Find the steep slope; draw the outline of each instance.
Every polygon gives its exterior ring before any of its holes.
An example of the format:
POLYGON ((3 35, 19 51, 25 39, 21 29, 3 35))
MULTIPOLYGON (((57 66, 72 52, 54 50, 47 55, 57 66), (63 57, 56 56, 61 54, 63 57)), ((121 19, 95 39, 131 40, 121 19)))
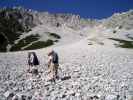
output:
POLYGON ((47 53, 50 48, 35 51, 39 58, 41 64, 38 67, 39 71, 39 75, 35 76, 31 74, 26 72, 27 68, 27 51, 23 52, 10 53, 4 54, 0 54, 1 58, 0 57, 1 71, 0 89, 0 94, 1 99, 5 100, 4 93, 11 92, 20 97, 23 95, 28 98, 28 97, 36 99, 42 98, 42 100, 53 100, 57 99, 58 100, 62 99, 67 100, 67 99, 86 100, 91 100, 92 98, 98 100, 117 100, 117 98, 124 100, 130 100, 133 93, 132 90, 133 89, 132 72, 133 68, 132 67, 133 54, 132 50, 121 49, 103 46, 98 45, 94 45, 88 46, 88 40, 84 39, 80 41, 72 44, 63 45, 54 48, 59 54, 60 60, 60 64, 59 75, 62 80, 56 80, 56 84, 52 84, 52 83, 48 81, 48 76, 47 72, 48 70, 46 64, 47 60, 47 53), (13 56, 14 60, 10 60, 13 56), (113 99, 107 99, 109 98, 115 98, 113 99))
MULTIPOLYGON (((25 9, 21 7, 16 7, 12 8, 4 8, 0 10, 1 17, 0 18, 0 30, 1 28, 0 36, 1 40, 0 42, 2 46, 0 47, 0 51, 6 52, 7 51, 12 51, 27 50, 43 48, 52 45, 56 43, 60 40, 63 41, 67 39, 61 39, 68 36, 72 41, 71 35, 69 34, 75 35, 75 39, 77 40, 77 38, 84 36, 91 35, 89 34, 95 35, 96 32, 101 38, 102 33, 99 34, 99 32, 104 31, 103 33, 108 32, 107 34, 111 36, 118 33, 118 34, 129 30, 132 30, 133 21, 132 20, 133 15, 131 9, 130 11, 119 14, 115 14, 109 18, 101 20, 84 19, 79 16, 80 15, 64 14, 51 14, 47 12, 40 12, 34 11, 30 9, 25 9), (65 32, 66 36, 63 36, 65 32)), ((125 35, 132 38, 132 34, 131 36, 129 35, 133 33, 125 34, 125 35)), ((132 44, 131 41, 126 41, 126 43, 132 44)), ((99 42, 103 45, 105 43, 99 42)), ((117 39, 112 39, 115 40, 119 40, 117 39)), ((125 43, 125 40, 121 40, 124 41, 125 43)))
POLYGON ((87 26, 92 27, 98 23, 96 20, 87 20, 82 18, 81 19, 79 15, 65 14, 51 14, 47 12, 40 12, 34 11, 30 9, 25 9, 21 7, 16 7, 12 8, 6 8, 0 9, 1 18, 0 23, 0 28, 2 31, 0 32, 1 44, 0 51, 6 52, 9 51, 30 50, 28 49, 37 49, 45 47, 52 45, 60 39, 61 39, 61 33, 66 32, 69 30, 71 31, 69 34, 73 31, 75 34, 77 30, 78 31, 87 26), (55 28, 55 31, 52 31, 52 34, 47 28, 51 29, 49 30, 54 30, 55 28), (50 38, 48 33, 50 33, 51 37, 50 38), (57 29, 58 31, 57 33, 56 31, 57 29), (42 36, 43 38, 43 39, 41 38, 42 36), (30 36, 28 35, 31 34, 30 36), (32 46, 35 45, 37 46, 32 46), (40 35, 41 33, 41 37, 40 35))
POLYGON ((116 13, 114 14, 110 17, 106 19, 103 19, 102 22, 105 27, 112 28, 121 29, 125 29, 129 30, 133 28, 132 25, 133 27, 133 10, 129 10, 129 11, 121 13, 116 13))

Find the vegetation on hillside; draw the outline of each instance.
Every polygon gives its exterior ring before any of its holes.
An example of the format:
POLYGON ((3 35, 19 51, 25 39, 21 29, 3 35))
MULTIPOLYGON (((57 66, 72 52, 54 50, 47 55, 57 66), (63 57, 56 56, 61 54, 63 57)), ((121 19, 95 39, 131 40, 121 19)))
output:
POLYGON ((6 51, 6 47, 9 43, 10 44, 12 45, 17 38, 18 40, 19 35, 22 35, 17 33, 20 32, 24 32, 24 29, 22 25, 12 16, 8 17, 10 18, 5 17, 7 13, 7 11, 3 10, 4 11, 0 11, 0 36, 1 42, 0 51, 6 51))
MULTIPOLYGON (((14 44, 11 49, 10 51, 15 51, 22 50, 22 47, 26 46, 31 43, 38 40, 40 37, 37 33, 36 35, 31 35, 24 38, 19 41, 17 42, 19 43, 14 44)), ((34 48, 33 47, 33 49, 34 49, 34 48)))
POLYGON ((0 49, 0 51, 3 52, 7 51, 7 45, 13 45, 15 40, 17 40, 21 34, 22 33, 26 31, 31 30, 27 28, 27 29, 19 22, 18 18, 21 18, 22 17, 20 13, 17 11, 19 10, 7 8, 5 9, 0 9, 0 46, 1 44, 0 49))
POLYGON ((58 39, 62 38, 57 34, 55 33, 46 32, 50 35, 48 36, 58 39))
POLYGON ((120 39, 113 38, 109 38, 109 39, 114 40, 119 42, 119 44, 114 44, 118 47, 127 48, 133 48, 133 41, 124 40, 120 39))
POLYGON ((42 48, 50 46, 54 44, 54 41, 49 39, 46 41, 38 41, 34 43, 23 50, 30 50, 42 48))

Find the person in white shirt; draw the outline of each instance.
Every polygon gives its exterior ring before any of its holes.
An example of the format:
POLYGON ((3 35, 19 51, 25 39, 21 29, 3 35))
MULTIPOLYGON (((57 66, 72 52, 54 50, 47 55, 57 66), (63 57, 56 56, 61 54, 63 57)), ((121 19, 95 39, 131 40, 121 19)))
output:
POLYGON ((28 63, 29 67, 28 71, 30 72, 32 68, 37 66, 38 64, 39 66, 39 61, 35 52, 29 52, 28 55, 28 63))

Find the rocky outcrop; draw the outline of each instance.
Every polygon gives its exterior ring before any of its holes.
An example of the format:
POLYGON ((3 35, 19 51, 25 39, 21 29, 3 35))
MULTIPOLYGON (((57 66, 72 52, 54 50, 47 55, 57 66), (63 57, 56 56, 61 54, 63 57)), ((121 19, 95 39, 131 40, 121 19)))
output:
POLYGON ((102 20, 103 25, 107 27, 108 28, 110 28, 123 29, 121 28, 125 29, 130 30, 128 29, 133 29, 133 10, 129 10, 129 11, 121 13, 116 13, 114 14, 110 17, 106 19, 102 20))
POLYGON ((59 14, 54 14, 47 12, 40 12, 29 9, 25 9, 21 7, 15 7, 11 8, 4 8, 0 9, 0 43, 1 47, 0 48, 0 52, 16 51, 23 50, 27 50, 43 48, 47 46, 53 45, 56 41, 57 43, 59 39, 51 37, 48 33, 58 35, 60 38, 63 33, 70 35, 68 34, 74 33, 75 36, 80 34, 80 37, 84 35, 84 36, 88 34, 86 33, 93 34, 90 30, 96 30, 97 32, 97 28, 100 26, 105 29, 112 29, 112 33, 117 33, 117 30, 125 29, 128 30, 132 29, 133 23, 133 10, 119 14, 120 13, 115 14, 112 16, 106 19, 101 20, 87 19, 82 18, 78 15, 69 14, 65 14, 57 13, 59 14))
MULTIPOLYGON (((28 44, 32 45, 31 43, 33 42, 32 37, 32 35, 28 42, 26 42, 28 40, 24 40, 25 41, 23 44, 23 38, 22 41, 20 38, 23 32, 25 34, 32 30, 33 28, 42 24, 49 27, 55 27, 57 28, 62 26, 71 28, 73 30, 77 30, 89 24, 83 19, 81 20, 80 16, 79 15, 65 14, 52 14, 45 12, 40 12, 34 11, 30 9, 25 9, 21 7, 15 7, 11 8, 4 8, 0 9, 0 31, 1 29, 0 36, 0 45, 1 43, 0 51, 4 52, 9 51, 21 50, 22 47, 26 45, 24 44, 28 44), (20 43, 18 44, 14 43, 19 39, 20 43), (29 42, 30 41, 32 42, 29 42)), ((37 32, 34 36, 38 36, 34 38, 38 38, 39 41, 38 34, 37 32)), ((39 45, 41 41, 41 45, 44 44, 41 40, 39 43, 39 45)), ((35 45, 34 47, 32 46, 33 48, 31 49, 36 49, 35 45)), ((52 40, 52 36, 51 38, 48 40, 52 40)), ((43 32, 47 34, 46 35, 48 35, 45 31, 43 32)), ((45 42, 45 40, 42 41, 45 42)), ((52 33, 55 34, 57 33, 52 33)), ((57 41, 59 40, 54 40, 57 41)), ((44 36, 46 37, 48 36, 44 36)), ((40 48, 39 46, 38 48, 40 48)))

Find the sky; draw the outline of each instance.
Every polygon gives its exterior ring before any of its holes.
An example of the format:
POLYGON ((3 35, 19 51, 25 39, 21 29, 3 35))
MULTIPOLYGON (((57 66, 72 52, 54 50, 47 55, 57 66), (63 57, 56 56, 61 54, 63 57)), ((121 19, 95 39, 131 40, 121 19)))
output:
POLYGON ((122 12, 129 11, 127 10, 133 9, 133 0, 0 0, 0 8, 6 7, 21 6, 25 8, 28 8, 39 11, 46 11, 52 13, 70 13, 74 14, 79 15, 84 18, 92 18, 99 19, 106 18, 112 15, 113 13, 122 12))

